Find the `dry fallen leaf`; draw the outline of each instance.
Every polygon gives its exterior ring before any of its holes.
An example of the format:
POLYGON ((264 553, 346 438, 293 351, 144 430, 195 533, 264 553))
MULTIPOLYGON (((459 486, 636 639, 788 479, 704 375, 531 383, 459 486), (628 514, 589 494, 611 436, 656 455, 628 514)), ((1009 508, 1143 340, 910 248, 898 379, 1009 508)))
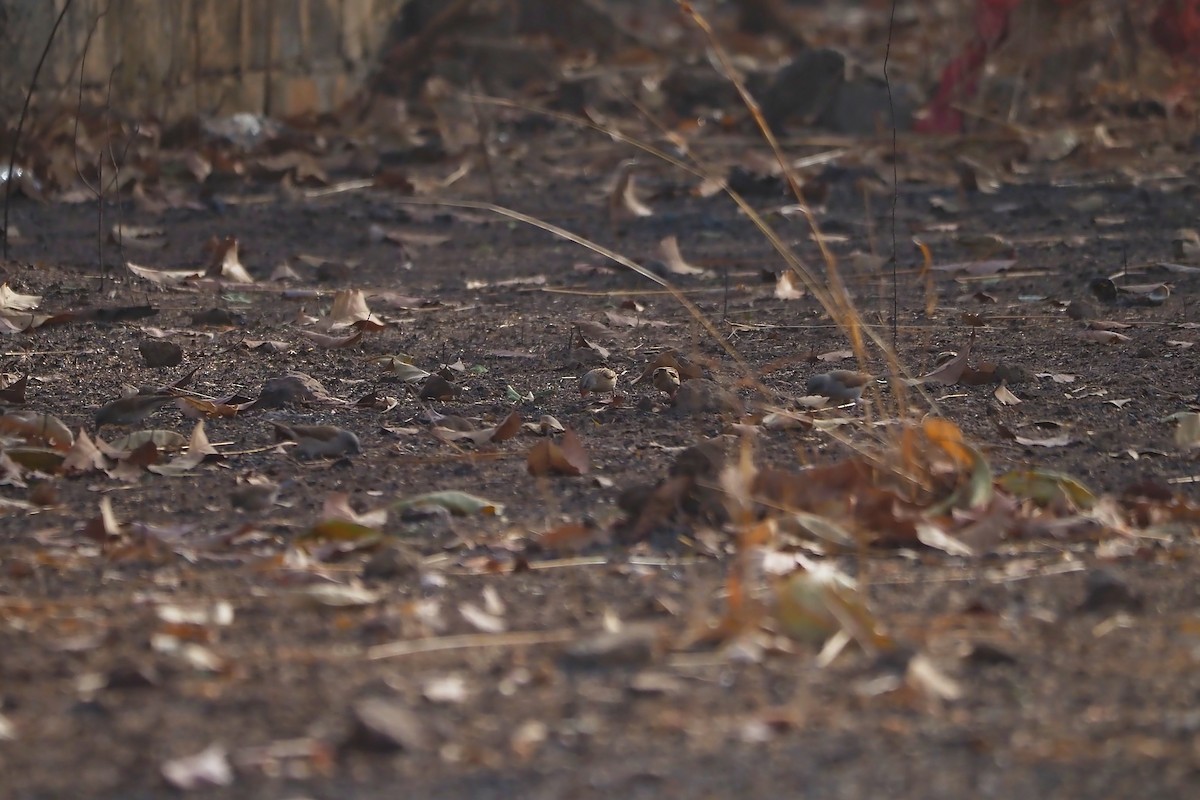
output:
POLYGON ((1008 389, 1006 383, 1002 383, 993 391, 993 395, 1002 405, 1013 406, 1020 404, 1021 400, 1008 389))
POLYGON ((477 445, 481 445, 489 442, 496 443, 504 441, 513 437, 521 430, 523 422, 519 412, 513 410, 502 422, 495 426, 479 430, 456 430, 435 425, 432 431, 435 437, 443 441, 450 442, 467 440, 477 445))
POLYGON ((372 313, 367 304, 364 293, 360 290, 339 290, 335 295, 329 315, 318 322, 318 329, 327 332, 351 326, 358 322, 372 319, 372 313))
POLYGON ((1049 448, 1063 447, 1070 444, 1072 440, 1068 434, 1064 433, 1057 436, 1044 438, 1034 438, 1018 435, 1014 436, 1014 440, 1019 444, 1027 446, 1035 446, 1049 448))
POLYGON ((302 330, 297 331, 310 342, 320 347, 335 349, 349 348, 359 343, 363 336, 363 331, 359 329, 353 333, 346 336, 340 337, 302 330))
POLYGON ((161 767, 162 776, 174 789, 191 790, 209 787, 226 787, 233 783, 234 773, 227 756, 227 751, 221 745, 214 743, 202 751, 191 756, 174 759, 164 762, 161 767))
POLYGON ((6 283, 0 284, 0 314, 9 314, 33 311, 37 309, 40 305, 42 297, 34 295, 26 295, 15 292, 6 283))
POLYGON ((590 468, 589 458, 578 436, 568 428, 559 442, 547 439, 537 443, 529 452, 527 459, 527 467, 529 474, 537 476, 545 476, 553 474, 576 476, 586 474, 590 468))
POLYGON ((234 283, 245 284, 254 283, 254 280, 239 260, 238 251, 239 244, 237 238, 228 235, 225 239, 213 245, 213 256, 205 272, 205 277, 220 279, 234 283))
POLYGON ((1166 418, 1169 422, 1173 420, 1176 424, 1174 439, 1176 446, 1182 450, 1190 450, 1200 445, 1200 413, 1188 411, 1175 413, 1166 418))
POLYGON ((675 235, 670 235, 660 241, 659 249, 663 264, 669 273, 677 275, 707 275, 709 271, 689 265, 683 258, 675 235))
POLYGON ((628 160, 620 163, 609 197, 609 209, 610 223, 615 224, 626 219, 648 217, 653 215, 653 211, 643 202, 638 198, 634 173, 639 166, 638 162, 634 160, 628 160))
POLYGON ((800 284, 798 278, 792 270, 788 269, 781 272, 778 276, 773 296, 777 299, 784 300, 795 300, 803 298, 806 294, 805 290, 800 284))
POLYGON ((915 379, 914 383, 927 384, 933 383, 950 386, 958 382, 966 369, 968 360, 974 340, 974 330, 971 337, 961 352, 933 371, 922 377, 915 379))
POLYGON ((1111 330, 1085 330, 1079 336, 1086 341, 1109 345, 1128 342, 1131 341, 1131 337, 1111 330))

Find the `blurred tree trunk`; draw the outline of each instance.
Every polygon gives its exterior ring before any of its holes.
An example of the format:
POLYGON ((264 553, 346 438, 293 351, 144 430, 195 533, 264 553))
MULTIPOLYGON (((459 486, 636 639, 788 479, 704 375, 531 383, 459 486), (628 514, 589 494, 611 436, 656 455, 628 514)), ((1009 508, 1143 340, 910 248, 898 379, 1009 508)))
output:
POLYGON ((409 95, 421 86, 429 73, 433 54, 458 44, 458 58, 472 61, 471 48, 482 49, 481 42, 490 41, 493 45, 505 41, 511 42, 519 35, 549 36, 568 50, 592 50, 605 55, 627 46, 640 44, 636 36, 623 28, 598 0, 411 0, 391 27, 379 66, 369 83, 371 91, 395 95, 409 95), (469 37, 473 42, 463 43, 469 37))

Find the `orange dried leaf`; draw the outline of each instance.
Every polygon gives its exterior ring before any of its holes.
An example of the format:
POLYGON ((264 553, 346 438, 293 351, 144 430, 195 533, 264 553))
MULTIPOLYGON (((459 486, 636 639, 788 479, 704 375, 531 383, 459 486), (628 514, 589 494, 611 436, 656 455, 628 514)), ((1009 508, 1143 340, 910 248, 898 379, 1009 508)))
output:
POLYGON ((560 443, 547 439, 537 443, 529 452, 527 459, 527 469, 531 475, 542 476, 554 474, 572 476, 578 476, 586 473, 589 469, 589 460, 581 442, 572 430, 567 429, 560 443))

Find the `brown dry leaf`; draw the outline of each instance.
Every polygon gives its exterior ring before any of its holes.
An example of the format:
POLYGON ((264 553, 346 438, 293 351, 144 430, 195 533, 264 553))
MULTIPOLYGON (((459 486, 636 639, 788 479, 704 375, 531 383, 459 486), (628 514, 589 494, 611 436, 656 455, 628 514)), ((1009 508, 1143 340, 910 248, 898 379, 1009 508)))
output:
POLYGON ((290 347, 286 342, 275 340, 263 340, 245 339, 240 344, 249 350, 266 353, 286 353, 290 347))
POLYGON ((523 426, 523 421, 519 412, 514 409, 494 430, 492 441, 498 443, 514 437, 519 433, 523 426))
POLYGON ((1128 342, 1132 340, 1130 336, 1109 330, 1088 330, 1083 332, 1079 335, 1083 340, 1100 344, 1110 345, 1128 342))
POLYGON ((180 434, 170 430, 158 429, 156 430, 143 430, 135 431, 111 442, 107 446, 115 451, 129 452, 136 449, 148 441, 152 441, 160 452, 172 452, 182 450, 186 445, 188 440, 180 434))
POLYGON ((363 330, 357 330, 351 334, 341 337, 323 334, 311 331, 299 330, 298 333, 312 343, 320 347, 332 349, 348 348, 357 345, 363 337, 363 330))
MULTIPOLYGON (((964 439, 961 429, 951 421, 941 418, 930 416, 925 419, 920 428, 930 443, 936 446, 953 460, 958 467, 965 469, 969 468, 975 463, 976 457, 974 452, 964 439)), ((910 455, 909 463, 913 463, 914 457, 910 455)))
POLYGON ((348 494, 343 492, 333 492, 326 497, 321 514, 321 519, 326 521, 333 520, 343 520, 378 531, 386 524, 389 510, 385 507, 362 513, 356 512, 350 504, 348 494))
POLYGON ((1194 412, 1177 412, 1166 419, 1177 422, 1174 437, 1175 445, 1182 450, 1190 450, 1200 445, 1200 413, 1194 412))
POLYGON ((962 685, 944 672, 924 653, 918 653, 910 659, 905 675, 906 683, 926 696, 948 702, 960 700, 966 694, 962 685))
MULTIPOLYGON (((581 335, 591 340, 612 340, 620 338, 622 335, 601 323, 582 318, 572 320, 572 324, 579 331, 581 335)), ((634 310, 640 311, 643 309, 639 308, 634 310)))
POLYGON ((176 404, 184 416, 191 419, 200 419, 204 417, 212 417, 225 418, 237 416, 242 407, 238 405, 233 405, 185 396, 176 398, 176 404))
POLYGON ((682 502, 694 483, 694 477, 687 475, 675 475, 668 478, 643 497, 639 497, 636 507, 621 506, 629 513, 633 523, 622 537, 629 541, 641 541, 662 523, 670 519, 682 502))
POLYGON ((204 420, 199 420, 193 430, 186 454, 181 456, 166 464, 160 465, 148 465, 147 469, 154 473, 170 477, 177 477, 185 474, 196 468, 209 456, 218 454, 216 448, 212 446, 207 437, 204 426, 204 420))
POLYGON ((227 749, 214 742, 202 751, 189 756, 173 759, 163 762, 160 768, 163 778, 173 789, 186 791, 191 790, 230 786, 234 781, 234 772, 228 758, 227 749))
POLYGON ((82 527, 81 534, 95 541, 104 542, 120 538, 123 532, 123 526, 116 517, 111 505, 111 499, 107 496, 103 496, 99 504, 99 515, 87 521, 82 527))
POLYGON ((148 468, 158 462, 160 453, 153 441, 147 441, 135 449, 120 457, 116 465, 105 471, 111 478, 131 483, 139 481, 148 468))
POLYGON ((126 262, 126 267, 133 275, 160 285, 168 286, 181 284, 187 281, 202 277, 202 272, 196 269, 188 270, 161 270, 137 265, 132 262, 126 262))
POLYGON ((1072 440, 1068 434, 1063 433, 1053 437, 1043 438, 1034 438, 1017 435, 1013 437, 1017 443, 1026 446, 1033 446, 1049 448, 1053 448, 1066 446, 1070 444, 1072 440))
POLYGON ((606 362, 610 356, 610 350, 588 339, 577 326, 576 333, 576 342, 572 351, 572 360, 582 365, 606 362))
POLYGON ((668 272, 677 275, 709 275, 708 271, 688 264, 683 258, 675 235, 670 235, 661 240, 659 245, 660 255, 663 263, 668 272))
POLYGON ((450 401, 463 390, 439 374, 431 374, 426 378, 417 395, 422 399, 450 401))
POLYGON ((968 367, 964 370, 959 382, 965 385, 976 386, 993 384, 1002 379, 998 374, 1000 368, 997 364, 990 362, 981 362, 977 368, 968 367))
POLYGON ((365 294, 360 290, 339 290, 335 294, 331 310, 328 316, 321 319, 317 326, 319 330, 327 332, 351 326, 358 322, 372 319, 372 313, 367 304, 365 294))
POLYGON ((20 436, 26 443, 43 443, 62 451, 66 451, 72 446, 74 439, 69 429, 56 417, 29 411, 11 411, 0 416, 0 434, 20 436))
POLYGON ((588 473, 590 466, 588 456, 580 440, 572 430, 568 429, 564 433, 560 443, 547 439, 536 444, 529 452, 527 458, 527 468, 530 475, 541 476, 555 474, 571 476, 578 476, 588 473))
POLYGON ((819 644, 834 638, 839 632, 845 632, 869 653, 874 653, 886 647, 886 637, 880 630, 880 626, 867 605, 867 598, 860 592, 851 578, 824 564, 811 564, 776 585, 775 598, 775 615, 782 631, 790 637, 819 644))
POLYGON ((778 276, 773 296, 777 299, 784 300, 797 300, 803 298, 806 294, 806 292, 799 283, 795 273, 789 269, 781 272, 778 276))
POLYGON ((1091 330, 1110 331, 1115 331, 1126 330, 1134 327, 1132 324, 1109 320, 1094 320, 1089 320, 1086 327, 1091 330))
POLYGON ((107 466, 107 460, 105 456, 84 430, 81 429, 65 458, 62 467, 64 474, 72 475, 104 470, 107 466))
POLYGON ((969 357, 974 339, 974 331, 972 336, 961 352, 941 366, 924 376, 914 379, 914 383, 925 384, 933 383, 950 386, 959 381, 967 367, 967 361, 969 357))
POLYGON ((472 603, 464 602, 459 604, 458 609, 464 620, 478 631, 485 633, 502 633, 509 627, 503 616, 504 612, 504 607, 494 589, 489 585, 484 591, 484 600, 486 608, 482 608, 472 603))
POLYGON ((567 552, 578 552, 606 539, 606 535, 604 530, 588 518, 580 522, 570 522, 548 530, 539 535, 535 540, 539 548, 546 551, 567 552))
POLYGON ((42 296, 26 295, 15 292, 6 283, 0 284, 0 314, 16 314, 36 310, 41 304, 42 296))
POLYGON ((1083 143, 1077 131, 1064 127, 1046 131, 1026 131, 1021 136, 1027 148, 1027 154, 1030 161, 1045 161, 1049 162, 1060 161, 1075 152, 1083 143))
POLYGON ((1008 389, 1006 383, 1003 382, 994 390, 993 395, 1002 405, 1013 406, 1020 404, 1022 401, 1008 389))
POLYGON ((816 359, 821 362, 829 363, 848 359, 854 357, 854 352, 851 350, 836 350, 816 355, 816 359))
POLYGON ((521 430, 522 424, 522 419, 519 412, 513 410, 500 424, 486 429, 465 431, 436 426, 432 430, 433 435, 442 441, 448 442, 469 440, 475 444, 480 445, 491 442, 498 443, 514 437, 521 430))
POLYGON ((942 527, 926 520, 916 524, 916 539, 927 547, 939 550, 954 556, 970 556, 974 555, 973 549, 961 541, 953 537, 942 527))
POLYGON ((529 422, 523 423, 523 429, 533 434, 543 436, 555 433, 561 433, 565 431, 565 427, 558 419, 551 415, 542 415, 537 422, 529 422))
POLYGON ((648 327, 655 328, 662 328, 673 327, 675 323, 647 319, 642 317, 628 315, 619 313, 611 310, 606 310, 605 315, 611 324, 625 326, 632 328, 648 327))
POLYGON ((238 238, 228 235, 223 241, 213 244, 213 257, 204 273, 205 277, 225 280, 234 283, 249 284, 255 281, 240 262, 238 254, 238 238))
POLYGON ((1118 292, 1131 296, 1131 300, 1135 300, 1144 305, 1158 306, 1163 304, 1170 298, 1171 290, 1167 284, 1153 284, 1121 285, 1117 286, 1118 292))
POLYGON ((636 183, 634 173, 640 165, 634 160, 628 160, 620 163, 609 198, 609 209, 610 223, 615 224, 625 219, 649 217, 653 215, 653 211, 637 197, 636 183))
POLYGON ((387 329, 388 325, 381 321, 373 319, 364 319, 353 323, 351 327, 361 332, 370 332, 375 333, 387 329))

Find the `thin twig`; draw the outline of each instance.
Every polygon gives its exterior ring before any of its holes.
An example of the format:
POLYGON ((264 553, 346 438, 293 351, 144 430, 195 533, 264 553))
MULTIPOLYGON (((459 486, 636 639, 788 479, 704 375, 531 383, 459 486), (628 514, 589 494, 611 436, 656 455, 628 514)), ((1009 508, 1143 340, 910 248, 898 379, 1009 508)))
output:
POLYGON ((367 660, 381 660, 418 654, 493 647, 519 647, 570 642, 578 638, 579 632, 569 628, 550 631, 511 632, 496 634, 468 634, 397 641, 371 647, 366 652, 367 660))
POLYGON ((888 26, 888 34, 883 63, 883 73, 888 96, 892 139, 893 190, 891 202, 890 216, 892 249, 891 255, 893 300, 892 309, 892 347, 897 348, 898 292, 897 269, 898 256, 897 243, 898 166, 897 124, 890 75, 888 71, 896 11, 896 0, 892 0, 888 26))

